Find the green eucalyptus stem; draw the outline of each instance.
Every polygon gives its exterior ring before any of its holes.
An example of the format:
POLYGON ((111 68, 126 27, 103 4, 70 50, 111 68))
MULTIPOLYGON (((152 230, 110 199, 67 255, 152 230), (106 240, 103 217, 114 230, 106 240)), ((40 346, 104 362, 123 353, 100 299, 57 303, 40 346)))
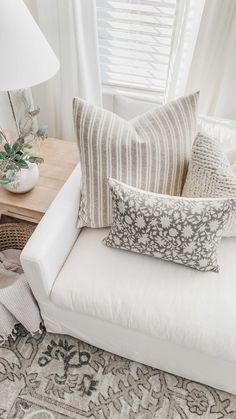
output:
POLYGON ((27 110, 26 115, 26 121, 19 124, 20 128, 18 138, 13 142, 8 140, 6 135, 0 126, 0 142, 2 146, 0 150, 0 184, 4 185, 13 182, 16 177, 18 172, 22 169, 28 169, 30 163, 39 164, 43 162, 42 158, 38 156, 33 147, 34 144, 38 146, 38 142, 47 138, 47 132, 46 127, 39 127, 36 133, 34 131, 31 122, 33 117, 35 117, 39 112, 39 108, 32 111, 27 110))

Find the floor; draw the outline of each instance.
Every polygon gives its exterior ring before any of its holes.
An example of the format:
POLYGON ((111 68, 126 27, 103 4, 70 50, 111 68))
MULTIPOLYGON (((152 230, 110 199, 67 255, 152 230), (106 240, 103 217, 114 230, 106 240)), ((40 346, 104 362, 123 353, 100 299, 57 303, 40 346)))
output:
POLYGON ((106 352, 84 343, 72 337, 43 333, 33 337, 25 331, 23 327, 18 324, 15 336, 0 346, 0 418, 11 418, 60 419, 64 418, 129 419, 195 419, 200 418, 219 419, 223 418, 236 419, 236 396, 231 395, 214 389, 125 359, 106 352))

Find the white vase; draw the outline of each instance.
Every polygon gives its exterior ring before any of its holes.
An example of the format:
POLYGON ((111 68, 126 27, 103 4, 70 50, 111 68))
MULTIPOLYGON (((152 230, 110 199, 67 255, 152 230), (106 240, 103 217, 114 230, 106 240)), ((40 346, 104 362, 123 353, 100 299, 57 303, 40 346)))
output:
POLYGON ((30 191, 37 183, 39 176, 39 172, 38 165, 34 163, 28 163, 29 168, 25 169, 23 168, 18 172, 14 181, 8 184, 4 185, 5 189, 11 192, 18 193, 24 193, 30 191))

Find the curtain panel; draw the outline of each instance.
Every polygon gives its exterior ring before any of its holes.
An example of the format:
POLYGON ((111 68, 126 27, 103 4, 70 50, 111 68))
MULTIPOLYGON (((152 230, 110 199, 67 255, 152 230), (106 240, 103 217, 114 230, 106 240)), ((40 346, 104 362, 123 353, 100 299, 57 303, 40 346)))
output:
POLYGON ((49 135, 58 138, 71 141, 75 140, 73 123, 72 102, 74 96, 78 96, 86 100, 91 103, 102 106, 102 98, 98 51, 97 29, 96 16, 96 0, 25 0, 25 2, 56 54, 60 62, 60 69, 57 75, 47 82, 32 88, 32 91, 35 104, 40 106, 41 110, 39 117, 39 122, 48 125, 48 129, 49 135))
POLYGON ((185 94, 189 72, 200 26, 205 0, 177 0, 176 6, 175 27, 172 42, 172 46, 171 57, 169 67, 169 72, 166 91, 165 100, 167 102, 185 94))
POLYGON ((187 92, 200 90, 200 96, 199 111, 203 114, 236 120, 236 23, 236 0, 206 0, 205 6, 198 37, 188 78, 187 88, 187 92))

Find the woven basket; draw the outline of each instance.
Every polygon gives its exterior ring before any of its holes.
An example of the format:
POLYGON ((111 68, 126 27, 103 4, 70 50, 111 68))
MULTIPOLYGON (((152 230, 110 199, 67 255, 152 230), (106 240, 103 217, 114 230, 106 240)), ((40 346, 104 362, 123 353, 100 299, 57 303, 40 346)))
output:
POLYGON ((28 240, 32 234, 36 226, 35 225, 19 223, 8 223, 4 224, 0 224, 0 251, 2 251, 8 249, 17 249, 22 250, 26 244, 28 240))

